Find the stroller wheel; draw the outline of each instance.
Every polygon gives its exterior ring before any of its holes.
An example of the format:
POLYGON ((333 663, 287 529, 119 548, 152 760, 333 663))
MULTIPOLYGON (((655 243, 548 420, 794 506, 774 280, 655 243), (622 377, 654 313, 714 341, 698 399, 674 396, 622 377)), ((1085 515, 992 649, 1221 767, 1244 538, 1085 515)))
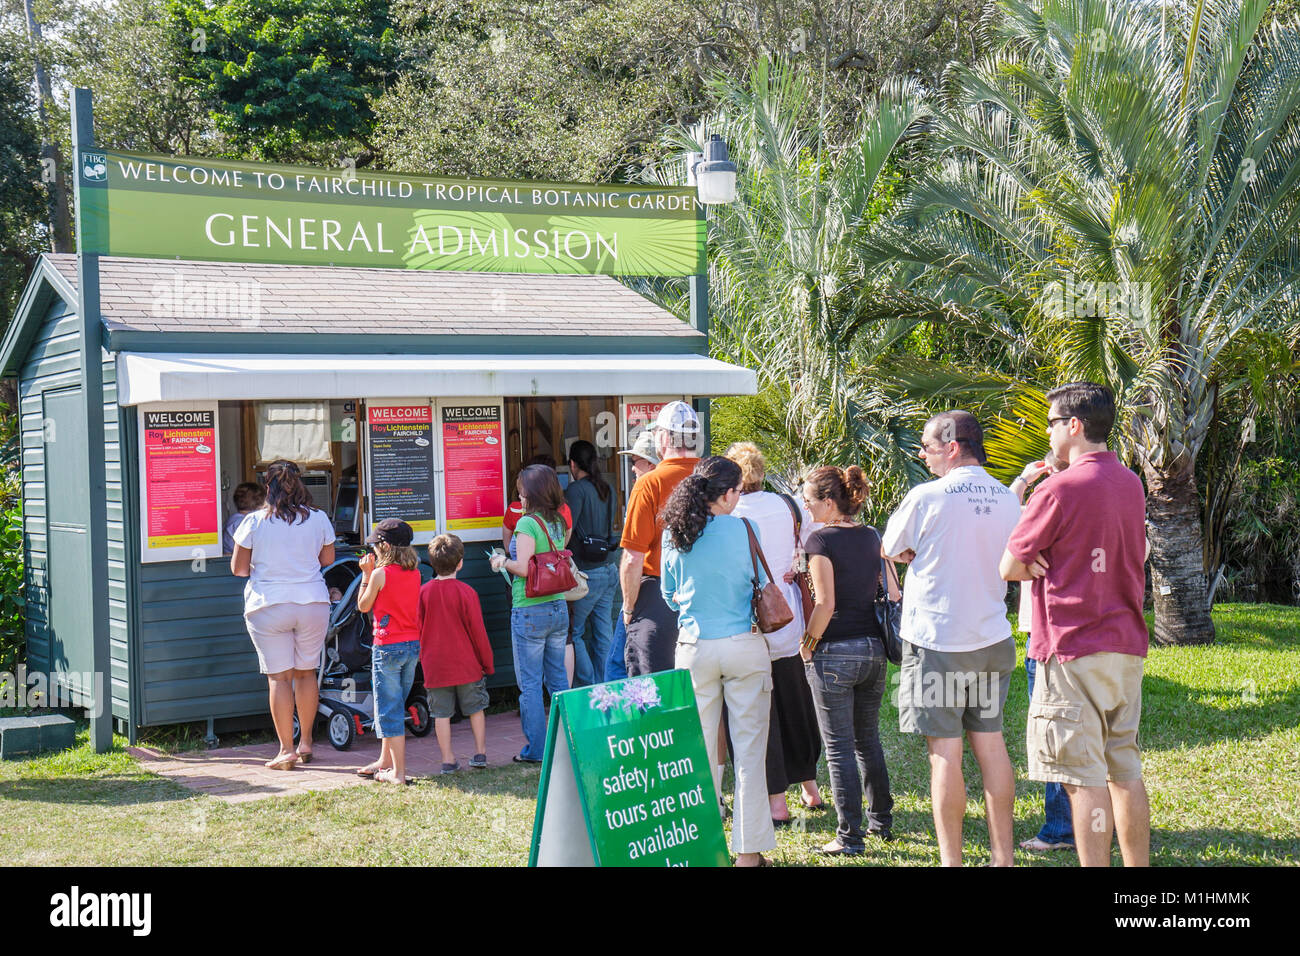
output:
POLYGON ((300 742, 301 734, 301 727, 296 709, 293 715, 293 729, 292 738, 295 745, 296 745, 300 742))
POLYGON ((355 731, 351 717, 346 711, 336 710, 328 717, 327 728, 328 737, 332 746, 339 751, 346 751, 351 747, 355 737, 355 731))
POLYGON ((434 725, 430 715, 427 700, 422 696, 416 696, 408 702, 408 712, 407 721, 412 735, 421 738, 427 736, 432 730, 434 725))

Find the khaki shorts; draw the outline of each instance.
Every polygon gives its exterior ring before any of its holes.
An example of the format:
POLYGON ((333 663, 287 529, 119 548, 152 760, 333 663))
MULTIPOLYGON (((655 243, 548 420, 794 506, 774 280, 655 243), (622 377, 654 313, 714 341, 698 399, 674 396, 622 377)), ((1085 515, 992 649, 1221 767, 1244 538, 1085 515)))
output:
POLYGON ((1124 782, 1141 780, 1142 770, 1138 736, 1141 708, 1143 657, 1115 652, 1099 652, 1062 663, 1055 657, 1038 664, 1033 697, 1030 704, 1026 737, 1030 779, 1091 787, 1105 786, 1107 781, 1124 782))
POLYGON ((330 606, 326 601, 308 604, 278 604, 265 606, 245 615, 246 626, 258 656, 261 674, 275 674, 290 670, 316 670, 320 664, 321 653, 328 629, 330 606))
POLYGON ((1017 662, 1014 638, 1009 637, 992 645, 970 651, 935 651, 904 642, 898 698, 900 732, 939 738, 961 738, 965 732, 997 733, 1002 731, 1004 710, 1011 675, 1017 662))

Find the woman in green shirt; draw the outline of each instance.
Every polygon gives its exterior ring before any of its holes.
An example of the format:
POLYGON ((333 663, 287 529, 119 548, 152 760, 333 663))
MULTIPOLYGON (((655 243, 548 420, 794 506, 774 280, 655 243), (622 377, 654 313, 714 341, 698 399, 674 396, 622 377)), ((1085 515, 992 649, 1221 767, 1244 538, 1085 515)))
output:
POLYGON ((568 605, 562 593, 532 598, 526 597, 525 584, 529 561, 535 554, 562 549, 566 543, 566 528, 559 513, 564 498, 554 469, 543 465, 530 465, 522 470, 517 480, 517 489, 525 514, 520 518, 510 542, 510 556, 497 555, 492 558, 492 569, 497 572, 503 566, 512 574, 512 599, 511 626, 514 667, 520 694, 520 718, 526 741, 523 751, 513 758, 516 762, 534 763, 542 761, 546 734, 546 719, 542 699, 543 682, 552 695, 568 689, 564 657, 569 624, 568 605))

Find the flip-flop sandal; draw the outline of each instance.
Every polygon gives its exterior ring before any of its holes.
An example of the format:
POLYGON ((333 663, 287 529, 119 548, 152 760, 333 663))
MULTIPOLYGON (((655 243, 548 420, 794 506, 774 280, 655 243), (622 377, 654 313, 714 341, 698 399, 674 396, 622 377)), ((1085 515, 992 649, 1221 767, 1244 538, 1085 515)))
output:
POLYGON ((1035 837, 1019 843, 1019 848, 1028 851, 1037 853, 1064 850, 1072 850, 1076 848, 1071 844, 1062 842, 1058 843, 1049 843, 1042 841, 1039 838, 1035 837))
POLYGON ((300 758, 296 753, 282 756, 265 763, 266 768, 274 770, 282 770, 286 771, 293 768, 300 758))
POLYGON ((299 761, 305 765, 311 763, 314 755, 314 752, 310 750, 306 751, 301 751, 297 751, 299 761))
POLYGON ((809 803, 804 799, 804 794, 800 793, 800 803, 803 808, 810 811, 821 811, 825 810, 827 805, 823 800, 816 803, 809 803))
POLYGON ((791 819, 789 818, 782 819, 772 818, 772 824, 775 829, 786 828, 790 827, 792 823, 791 819))
POLYGON ((375 774, 381 769, 386 769, 373 765, 368 765, 364 767, 358 768, 355 772, 356 775, 369 779, 374 778, 375 774))
MULTIPOLYGON (((384 768, 376 772, 372 779, 376 782, 391 783, 395 784, 399 783, 394 774, 393 768, 384 768)), ((403 785, 409 786, 412 782, 410 778, 406 778, 399 782, 403 785)))

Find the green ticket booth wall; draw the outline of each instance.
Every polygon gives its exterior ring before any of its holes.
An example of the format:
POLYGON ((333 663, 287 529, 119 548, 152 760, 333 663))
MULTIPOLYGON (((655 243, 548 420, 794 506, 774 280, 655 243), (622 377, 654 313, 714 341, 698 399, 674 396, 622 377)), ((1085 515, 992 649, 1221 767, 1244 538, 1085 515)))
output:
MULTIPOLYGON (((371 514, 364 433, 366 409, 377 402, 427 404, 434 414, 447 405, 500 405, 504 488, 512 491, 519 468, 540 455, 563 463, 571 441, 582 437, 595 443, 622 508, 630 482, 624 459, 616 456, 661 402, 683 397, 706 410, 708 397, 755 393, 754 372, 708 358, 706 336, 610 277, 436 272, 102 258, 100 264, 104 391, 104 446, 88 448, 80 394, 76 256, 46 254, 39 260, 0 348, 0 371, 17 380, 21 432, 28 671, 46 673, 74 705, 87 705, 93 692, 93 663, 85 582, 95 573, 109 577, 111 665, 107 680, 115 722, 133 741, 139 727, 266 715, 266 690, 242 617, 242 579, 234 578, 219 548, 182 548, 164 560, 150 554, 141 529, 141 412, 151 409, 214 408, 217 421, 221 524, 231 511, 234 485, 257 476, 259 408, 266 403, 316 403, 329 408, 329 461, 309 464, 331 514, 349 478, 357 484, 359 510, 354 529, 339 521, 341 553, 359 542, 371 514), (108 567, 88 568, 86 466, 88 454, 104 455, 107 473, 108 567)), ((500 527, 455 531, 467 540, 463 579, 479 592, 497 664, 492 686, 513 685, 508 593, 501 578, 488 570, 485 550, 500 542, 500 527)), ((418 541, 446 528, 447 473, 438 467, 435 523, 418 541)))

